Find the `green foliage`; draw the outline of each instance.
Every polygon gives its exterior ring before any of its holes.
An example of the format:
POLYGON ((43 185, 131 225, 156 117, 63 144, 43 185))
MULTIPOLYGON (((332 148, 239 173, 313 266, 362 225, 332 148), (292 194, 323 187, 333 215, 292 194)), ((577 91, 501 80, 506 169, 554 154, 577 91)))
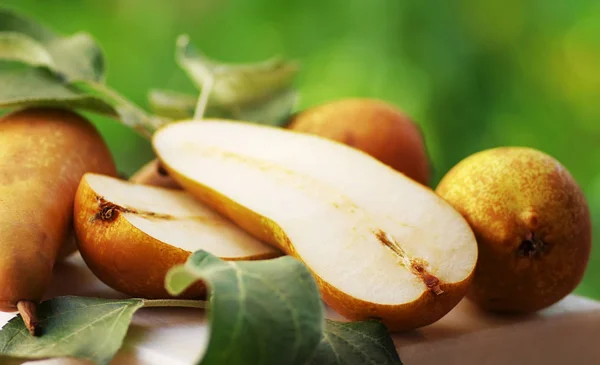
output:
POLYGON ((0 41, 0 54, 3 58, 8 55, 34 64, 47 66, 57 73, 70 80, 81 80, 102 81, 104 77, 104 60, 101 50, 93 38, 88 33, 78 33, 68 37, 57 34, 45 26, 14 11, 1 11, 0 16, 0 41), (29 55, 37 56, 32 59, 29 55))
POLYGON ((195 281, 202 280, 210 289, 209 300, 210 306, 208 317, 211 327, 210 341, 201 362, 205 365, 218 364, 280 364, 301 365, 305 363, 321 339, 323 328, 323 310, 317 286, 307 268, 299 261, 289 256, 269 260, 251 261, 245 262, 223 261, 201 250, 192 255, 184 265, 172 269, 167 276, 166 286, 171 294, 179 294, 195 281))
POLYGON ((0 355, 30 359, 54 357, 75 357, 87 359, 97 364, 108 364, 121 346, 133 314, 138 309, 142 307, 144 301, 140 299, 132 299, 114 300, 78 297, 58 297, 40 304, 38 311, 39 323, 43 331, 42 336, 36 337, 31 336, 25 326, 20 316, 15 317, 0 330, 0 355))
POLYGON ((324 364, 339 365, 402 365, 400 359, 395 349, 395 346, 384 325, 376 321, 367 321, 342 323, 330 320, 326 320, 325 327, 325 332, 320 344, 315 352, 308 365, 320 365, 324 364))

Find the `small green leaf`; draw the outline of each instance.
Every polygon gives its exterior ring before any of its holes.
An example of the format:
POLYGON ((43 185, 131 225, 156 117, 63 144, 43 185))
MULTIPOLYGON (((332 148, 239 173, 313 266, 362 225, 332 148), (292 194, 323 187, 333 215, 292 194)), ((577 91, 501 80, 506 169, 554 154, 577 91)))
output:
POLYGON ((111 105, 100 99, 84 93, 70 85, 58 75, 43 67, 34 67, 16 62, 0 61, 0 104, 0 108, 14 108, 28 106, 52 106, 84 109, 110 116, 117 116, 111 105))
POLYGON ((15 317, 4 326, 0 332, 0 355, 12 357, 33 359, 57 357, 74 357, 87 359, 97 364, 108 364, 121 346, 135 311, 144 305, 144 301, 140 299, 133 299, 113 300, 79 297, 58 297, 41 303, 38 308, 38 315, 43 332, 41 337, 31 337, 20 316, 15 317))
MULTIPOLYGON (((283 127, 287 124, 287 120, 293 110, 297 100, 297 92, 290 88, 281 91, 269 98, 249 105, 240 105, 236 107, 228 108, 224 106, 216 106, 209 103, 204 113, 204 118, 214 118, 231 119, 283 127)), ((183 93, 175 91, 154 89, 150 92, 148 96, 150 106, 153 112, 161 116, 179 120, 188 119, 193 118, 197 100, 193 95, 183 93)))
MULTIPOLYGON (((99 82, 103 82, 105 68, 103 55, 101 49, 92 37, 86 33, 79 33, 65 37, 54 32, 33 19, 6 8, 0 8, 0 32, 16 33, 28 38, 44 48, 51 59, 51 63, 46 65, 69 80, 89 80, 99 82)), ((27 56, 21 55, 20 60, 35 66, 40 65, 36 61, 39 57, 39 47, 29 47, 25 49, 32 53, 27 56)), ((10 56, 4 59, 15 59, 10 56)))
POLYGON ((92 37, 85 33, 78 33, 71 36, 61 36, 34 20, 7 9, 0 8, 0 81, 3 87, 0 91, 0 108, 10 108, 40 106, 51 106, 87 110, 110 116, 118 119, 149 139, 154 130, 169 120, 150 115, 104 84, 104 58, 101 50, 92 37))
POLYGON ((25 63, 35 66, 45 66, 49 68, 54 68, 54 63, 52 57, 43 45, 28 36, 14 32, 0 32, 0 59, 24 62, 25 63))
POLYGON ((280 92, 265 100, 257 103, 239 108, 238 115, 234 114, 233 119, 241 120, 281 127, 285 127, 288 122, 288 118, 292 113, 298 98, 298 93, 290 88, 280 92))
POLYGON ((209 93, 206 105, 219 106, 229 110, 243 109, 250 105, 255 105, 265 100, 269 100, 282 92, 291 88, 299 69, 295 62, 286 61, 280 58, 274 58, 261 62, 242 64, 232 64, 220 63, 205 56, 190 43, 188 36, 182 35, 177 39, 176 59, 180 67, 185 71, 196 87, 204 93, 209 93))
POLYGON ((81 109, 105 115, 119 120, 126 125, 136 130, 142 135, 149 138, 156 129, 169 121, 165 119, 150 115, 105 85, 91 81, 78 81, 71 83, 63 79, 59 75, 44 67, 35 67, 16 62, 0 61, 0 89, 0 108, 16 108, 36 106, 62 107, 72 109, 81 109))
MULTIPOLYGON (((154 113, 160 116, 177 120, 181 120, 193 118, 195 109, 197 102, 197 97, 193 95, 171 90, 153 89, 148 93, 148 99, 150 107, 154 113)), ((208 104, 204 114, 204 118, 232 118, 232 113, 222 107, 208 104)))
POLYGON ((104 84, 88 81, 77 81, 71 85, 84 95, 97 98, 103 101, 112 107, 119 120, 128 127, 137 131, 143 136, 150 138, 155 131, 163 125, 171 120, 149 114, 139 107, 109 87, 104 84))
MULTIPOLYGON (((193 117, 197 100, 196 96, 183 93, 177 91, 154 89, 148 93, 148 100, 151 110, 155 113, 162 116, 174 119, 188 119, 193 117)), ((205 112, 205 117, 208 117, 209 111, 205 112)))
POLYGON ((387 329, 382 323, 375 321, 347 322, 348 323, 334 321, 330 320, 326 320, 324 335, 318 347, 308 365, 401 365, 402 363, 397 353, 394 343, 389 334, 387 329))
POLYGON ((300 261, 288 256, 269 260, 253 261, 223 261, 204 251, 200 251, 193 254, 184 265, 173 268, 167 276, 166 286, 170 293, 176 295, 196 281, 201 280, 206 283, 209 290, 209 300, 208 317, 211 328, 211 332, 208 346, 200 363, 204 365, 223 364, 252 365, 283 364, 306 364, 321 338, 323 322, 323 310, 317 286, 309 271, 300 261))

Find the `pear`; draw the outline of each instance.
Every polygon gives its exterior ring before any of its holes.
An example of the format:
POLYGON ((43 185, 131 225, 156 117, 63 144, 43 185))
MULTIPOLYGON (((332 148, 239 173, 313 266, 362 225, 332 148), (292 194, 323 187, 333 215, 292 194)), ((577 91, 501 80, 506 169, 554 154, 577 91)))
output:
POLYGON ((292 118, 288 128, 296 131, 318 135, 340 142, 361 150, 424 185, 428 185, 430 180, 430 163, 424 139, 419 126, 415 123, 404 113, 393 105, 382 100, 363 98, 348 98, 334 101, 306 109, 292 118))
POLYGON ((435 322, 447 313, 464 297, 476 264, 477 246, 473 232, 461 215, 429 189, 357 149, 325 138, 278 128, 225 120, 204 120, 172 123, 158 130, 153 137, 153 147, 163 166, 181 186, 206 204, 229 218, 246 231, 303 262, 315 277, 325 302, 345 317, 354 320, 378 318, 393 331, 408 330, 435 322))
POLYGON ((552 305, 573 291, 584 275, 591 249, 591 227, 589 209, 582 191, 567 169, 551 156, 535 149, 520 147, 501 147, 480 152, 466 158, 450 170, 443 178, 436 189, 437 193, 456 208, 468 221, 476 235, 480 252, 478 265, 468 297, 480 306, 488 310, 502 312, 533 312, 552 305))
POLYGON ((72 227, 74 195, 81 178, 85 172, 96 172, 115 175, 116 169, 112 156, 102 137, 91 122, 78 114, 65 109, 36 107, 23 109, 9 113, 0 120, 0 311, 12 311, 19 310, 28 328, 33 334, 37 334, 36 325, 35 306, 43 297, 48 286, 55 263, 63 257, 73 252, 73 246, 68 244, 72 227))
MULTIPOLYGON (((163 286, 167 271, 175 265, 184 263, 193 251, 205 250, 225 260, 248 260, 272 258, 283 255, 280 251, 253 238, 224 217, 203 205, 184 191, 141 185, 98 174, 85 174, 82 179, 76 193, 74 215, 79 250, 86 263, 95 275, 112 288, 134 297, 153 298, 170 298, 163 286)), ((204 296, 204 287, 199 283, 178 297, 185 299, 204 296)))

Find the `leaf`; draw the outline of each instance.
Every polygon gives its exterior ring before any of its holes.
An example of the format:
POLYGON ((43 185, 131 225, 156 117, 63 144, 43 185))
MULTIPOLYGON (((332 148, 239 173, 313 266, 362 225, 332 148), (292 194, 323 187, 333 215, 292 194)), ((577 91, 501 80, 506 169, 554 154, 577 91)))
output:
POLYGON ((168 122, 167 120, 150 115, 105 85, 91 81, 79 81, 70 83, 48 69, 44 67, 35 67, 15 62, 0 61, 0 108, 14 108, 38 106, 60 107, 72 109, 83 109, 118 119, 144 136, 149 138, 155 129, 168 122))
MULTIPOLYGON (((149 92, 148 96, 149 104, 153 112, 161 116, 177 120, 189 119, 193 117, 197 102, 197 97, 193 95, 171 90, 154 89, 149 92)), ((209 104, 204 114, 204 118, 231 118, 232 113, 221 107, 209 104)))
POLYGON ((298 68, 295 62, 286 61, 280 58, 274 58, 261 62, 242 64, 232 64, 220 63, 205 56, 191 44, 187 35, 182 35, 177 39, 176 56, 177 63, 188 75, 197 88, 204 93, 208 93, 207 104, 214 106, 222 106, 229 110, 242 109, 246 106, 255 104, 272 98, 279 93, 292 87, 298 68))
POLYGON ((317 349, 310 360, 307 365, 401 365, 402 363, 398 355, 393 341, 384 325, 377 321, 345 322, 339 322, 326 319, 324 335, 317 349))
POLYGON ((31 336, 19 315, 7 323, 0 332, 0 355, 21 358, 35 359, 57 357, 75 357, 87 359, 97 364, 108 364, 122 345, 133 315, 136 310, 143 306, 144 301, 140 299, 134 299, 112 300, 69 296, 55 298, 41 303, 38 308, 38 316, 44 333, 39 337, 31 336))
MULTIPOLYGON (((148 102, 153 112, 159 115, 175 119, 188 119, 193 117, 197 99, 195 96, 171 90, 152 89, 148 94, 148 102)), ((205 112, 205 116, 208 117, 209 111, 205 112)))
MULTIPOLYGON (((103 83, 105 68, 103 55, 99 46, 89 34, 83 32, 68 36, 59 35, 33 19, 6 8, 0 8, 0 32, 17 33, 44 48, 52 60, 50 69, 62 75, 69 80, 89 80, 103 83)), ((36 66, 40 63, 30 61, 39 58, 39 47, 29 47, 25 49, 33 53, 28 56, 21 56, 20 60, 36 66)), ((9 57, 5 59, 13 59, 9 57)))
POLYGON ((155 129, 168 122, 168 120, 150 115, 104 84, 104 59, 101 50, 92 37, 85 33, 79 33, 66 37, 55 33, 34 20, 21 15, 11 10, 0 8, 0 80, 4 88, 0 91, 0 108, 9 108, 43 106, 62 107, 72 109, 83 109, 110 116, 117 119, 149 139, 155 129), (23 64, 17 66, 15 60, 23 64))
MULTIPOLYGON (((297 92, 290 88, 281 91, 277 94, 265 100, 248 105, 242 105, 228 109, 224 106, 216 106, 209 103, 204 114, 204 118, 215 118, 232 119, 283 127, 287 124, 287 121, 293 110, 297 100, 297 92)), ((193 95, 183 93, 175 91, 155 89, 150 92, 148 97, 150 106, 155 113, 164 117, 181 120, 193 118, 197 100, 193 95)))
POLYGON ((131 128, 137 131, 143 136, 150 138, 156 130, 166 123, 170 122, 170 120, 149 114, 139 107, 104 84, 87 81, 77 81, 72 85, 81 92, 86 95, 95 97, 110 105, 119 118, 122 123, 131 128))
POLYGON ((0 32, 0 59, 19 61, 35 66, 45 66, 49 68, 54 68, 54 63, 52 57, 43 45, 31 38, 22 34, 14 32, 0 32))
POLYGON ((284 364, 305 364, 321 339, 323 322, 323 310, 317 286, 307 268, 299 261, 289 256, 269 260, 255 261, 223 261, 204 251, 198 251, 191 256, 185 264, 174 268, 167 274, 166 287, 170 293, 176 295, 198 280, 205 282, 210 291, 209 298, 208 318, 211 328, 211 332, 208 346, 200 363, 204 365, 222 364, 253 365, 284 364))
POLYGON ((297 92, 291 89, 284 90, 268 99, 254 105, 242 107, 238 111, 238 115, 234 114, 233 119, 237 119, 251 122, 255 122, 274 126, 285 127, 297 101, 298 97, 297 92))
POLYGON ((55 106, 71 108, 80 108, 111 116, 116 116, 114 108, 103 100, 86 94, 71 86, 63 79, 45 67, 34 67, 14 62, 0 61, 0 104, 0 108, 12 108, 35 105, 44 106, 55 106))

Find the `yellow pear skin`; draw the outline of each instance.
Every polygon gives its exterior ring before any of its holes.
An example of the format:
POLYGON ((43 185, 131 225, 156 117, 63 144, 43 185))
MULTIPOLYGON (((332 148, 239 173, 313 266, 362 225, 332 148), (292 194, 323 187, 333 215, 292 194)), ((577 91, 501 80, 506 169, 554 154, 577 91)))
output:
POLYGON ((474 277, 467 297, 481 307, 489 311, 523 313, 536 311, 554 304, 572 292, 581 281, 587 265, 591 249, 591 226, 589 209, 582 191, 570 173, 554 158, 535 149, 520 147, 502 147, 479 152, 463 160, 448 172, 438 185, 436 192, 462 214, 470 224, 476 236, 479 249, 479 257, 474 277))

